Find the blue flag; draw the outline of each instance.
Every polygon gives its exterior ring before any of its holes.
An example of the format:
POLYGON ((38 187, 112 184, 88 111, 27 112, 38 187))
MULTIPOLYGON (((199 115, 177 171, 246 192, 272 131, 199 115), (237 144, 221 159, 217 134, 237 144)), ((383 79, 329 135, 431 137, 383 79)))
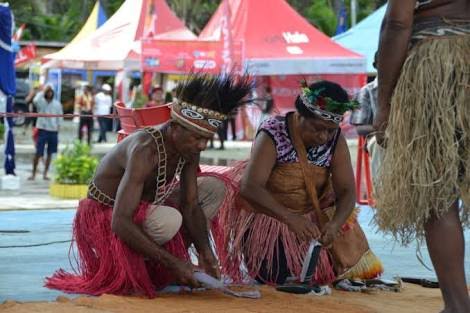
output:
POLYGON ((338 13, 337 19, 337 23, 336 34, 334 35, 338 35, 346 31, 347 29, 347 12, 344 3, 341 3, 341 5, 340 9, 338 13))
MULTIPOLYGON (((0 72, 0 91, 7 97, 6 106, 6 112, 13 112, 13 100, 16 92, 14 58, 14 50, 12 44, 12 38, 13 18, 10 8, 6 5, 0 3, 0 68, 2 69, 0 72)), ((5 151, 5 161, 4 165, 6 175, 15 175, 15 162, 14 158, 15 154, 14 139, 12 130, 13 126, 13 121, 12 117, 6 117, 5 122, 6 130, 5 134, 6 138, 5 151)))

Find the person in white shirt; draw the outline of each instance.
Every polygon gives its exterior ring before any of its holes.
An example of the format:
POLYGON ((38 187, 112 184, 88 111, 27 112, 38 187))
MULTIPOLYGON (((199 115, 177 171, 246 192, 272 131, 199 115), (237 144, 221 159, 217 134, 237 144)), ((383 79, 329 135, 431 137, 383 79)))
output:
MULTIPOLYGON (((111 90, 111 86, 108 84, 103 84, 100 92, 95 95, 95 115, 109 115, 112 104, 111 90)), ((103 142, 107 142, 106 136, 107 126, 107 117, 98 117, 99 129, 99 137, 97 142, 99 143, 103 142)))
MULTIPOLYGON (((360 135, 366 137, 367 143, 366 147, 371 159, 370 165, 371 169, 372 178, 374 186, 377 184, 377 180, 385 149, 378 144, 375 136, 376 132, 372 124, 377 112, 378 96, 378 79, 377 77, 362 88, 356 98, 360 105, 360 109, 353 111, 350 123, 356 126, 357 132, 360 135)), ((374 57, 374 61, 373 65, 376 69, 377 59, 377 52, 374 57)))

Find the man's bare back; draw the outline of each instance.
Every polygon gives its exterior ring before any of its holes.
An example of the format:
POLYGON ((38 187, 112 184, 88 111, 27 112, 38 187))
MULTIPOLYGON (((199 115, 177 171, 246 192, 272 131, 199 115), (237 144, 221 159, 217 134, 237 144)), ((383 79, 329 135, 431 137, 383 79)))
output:
MULTIPOLYGON (((94 182, 99 189, 107 195, 114 199, 116 196, 120 182, 129 163, 141 159, 134 157, 139 154, 147 154, 153 156, 146 161, 148 168, 148 175, 145 179, 141 200, 150 202, 154 201, 156 188, 157 174, 157 170, 160 162, 157 145, 153 137, 148 133, 142 130, 135 133, 126 138, 119 144, 113 147, 111 151, 103 157, 96 171, 94 182)), ((168 145, 167 140, 164 140, 167 156, 166 177, 168 183, 173 178, 179 158, 177 156, 174 150, 168 145)), ((159 128, 165 137, 167 124, 159 128)))

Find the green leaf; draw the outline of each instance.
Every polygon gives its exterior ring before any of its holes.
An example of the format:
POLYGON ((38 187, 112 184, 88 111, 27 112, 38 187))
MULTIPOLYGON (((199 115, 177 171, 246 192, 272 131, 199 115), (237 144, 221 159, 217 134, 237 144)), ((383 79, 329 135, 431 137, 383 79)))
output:
POLYGON ((94 156, 91 155, 91 149, 87 144, 83 144, 76 140, 71 147, 69 144, 54 161, 54 164, 56 172, 55 178, 56 182, 63 184, 87 184, 92 178, 99 160, 94 156))

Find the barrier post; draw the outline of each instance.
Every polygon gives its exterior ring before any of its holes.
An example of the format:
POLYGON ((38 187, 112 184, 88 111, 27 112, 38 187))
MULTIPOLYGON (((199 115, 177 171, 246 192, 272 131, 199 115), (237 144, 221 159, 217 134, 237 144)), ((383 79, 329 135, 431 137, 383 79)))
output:
POLYGON ((356 178, 355 176, 356 184, 356 198, 358 203, 362 205, 366 205, 373 206, 374 202, 372 194, 373 189, 371 175, 370 165, 370 161, 368 152, 365 148, 366 140, 364 136, 358 136, 358 149, 356 165, 356 178), (364 171, 366 190, 366 198, 363 197, 362 186, 362 179, 363 169, 364 171))

